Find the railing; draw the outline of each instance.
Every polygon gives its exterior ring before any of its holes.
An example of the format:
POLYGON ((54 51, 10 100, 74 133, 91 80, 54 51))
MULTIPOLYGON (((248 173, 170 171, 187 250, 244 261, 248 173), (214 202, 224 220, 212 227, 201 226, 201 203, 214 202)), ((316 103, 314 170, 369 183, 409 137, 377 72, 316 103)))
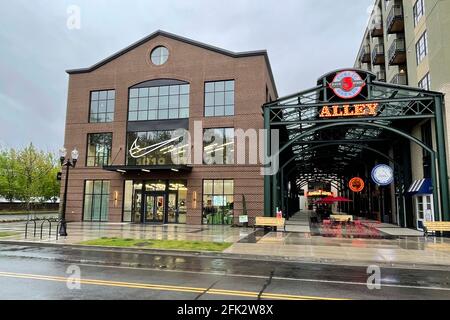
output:
POLYGON ((403 19, 403 9, 402 5, 398 5, 398 4, 392 7, 388 15, 387 22, 388 30, 390 30, 395 19, 403 19))
POLYGON ((396 54, 400 52, 404 52, 406 51, 405 46, 405 42, 403 38, 398 38, 400 39, 395 39, 389 49, 388 53, 389 61, 392 62, 392 61, 395 57, 396 54))
POLYGON ((377 75, 377 80, 380 81, 386 81, 386 75, 385 71, 379 71, 375 74, 377 75))
POLYGON ((380 22, 376 22, 378 23, 373 24, 370 29, 370 33, 372 37, 378 37, 383 36, 383 24, 380 22))
POLYGON ((370 47, 367 45, 365 45, 362 49, 360 58, 361 62, 366 63, 370 62, 370 47))
POLYGON ((379 44, 375 46, 372 52, 372 63, 374 64, 376 61, 378 55, 383 55, 384 57, 384 45, 380 44, 379 44))
POLYGON ((391 81, 392 84, 403 85, 407 85, 407 78, 405 73, 399 73, 394 76, 391 81))

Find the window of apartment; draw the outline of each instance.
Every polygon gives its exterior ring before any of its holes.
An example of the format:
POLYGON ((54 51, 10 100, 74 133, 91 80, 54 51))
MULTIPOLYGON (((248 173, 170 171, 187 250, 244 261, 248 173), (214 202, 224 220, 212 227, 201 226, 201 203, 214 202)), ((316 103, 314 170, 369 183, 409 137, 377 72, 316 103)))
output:
POLYGON ((235 83, 233 79, 229 81, 205 82, 205 117, 222 116, 233 116, 235 111, 234 112, 235 88, 235 83))
POLYGON ((211 165, 223 165, 234 164, 234 128, 214 128, 210 129, 204 129, 203 156, 204 164, 211 165))
POLYGON ((189 118, 189 102, 190 84, 183 84, 181 85, 172 85, 138 88, 131 88, 129 94, 129 121, 136 121, 159 120, 189 118))
POLYGON ((83 221, 97 221, 106 222, 108 221, 109 205, 110 181, 98 180, 85 180, 84 198, 83 221))
POLYGON ((233 222, 234 194, 234 180, 203 180, 203 224, 214 225, 231 225, 233 222))
POLYGON ((427 32, 425 31, 419 39, 417 43, 416 44, 416 57, 417 65, 419 65, 421 61, 425 58, 428 53, 427 36, 427 32))
POLYGON ((424 16, 425 7, 424 6, 424 0, 417 0, 414 5, 413 9, 414 21, 414 26, 418 26, 417 25, 420 20, 422 16, 424 16))
POLYGON ((105 165, 109 165, 111 162, 112 135, 113 133, 96 133, 92 134, 88 134, 87 155, 87 159, 86 166, 91 167, 99 167, 105 165))
POLYGON ((137 132, 128 132, 127 137, 127 147, 128 153, 127 164, 140 166, 147 165, 155 166, 158 165, 186 164, 189 145, 182 141, 187 141, 187 136, 183 135, 180 135, 178 131, 168 130, 161 130, 159 131, 137 132))
POLYGON ((421 79, 418 84, 418 87, 423 89, 426 90, 431 90, 431 78, 429 73, 427 73, 426 76, 421 79))
POLYGON ((90 108, 90 113, 89 122, 94 123, 98 123, 111 122, 114 120, 115 98, 115 90, 106 90, 102 91, 91 91, 90 108))

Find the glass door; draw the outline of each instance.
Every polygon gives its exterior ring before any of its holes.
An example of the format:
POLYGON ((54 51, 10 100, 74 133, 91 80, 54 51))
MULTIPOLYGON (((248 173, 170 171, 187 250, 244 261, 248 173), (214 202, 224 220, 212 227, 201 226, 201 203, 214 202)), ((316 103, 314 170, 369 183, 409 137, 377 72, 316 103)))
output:
POLYGON ((432 195, 420 195, 415 197, 416 199, 416 213, 417 229, 422 230, 423 232, 423 228, 424 224, 428 221, 430 222, 434 221, 433 202, 433 200, 432 195))
POLYGON ((144 198, 144 203, 143 207, 144 211, 143 213, 144 217, 144 223, 163 223, 166 210, 165 209, 165 195, 161 193, 155 193, 145 193, 144 198))

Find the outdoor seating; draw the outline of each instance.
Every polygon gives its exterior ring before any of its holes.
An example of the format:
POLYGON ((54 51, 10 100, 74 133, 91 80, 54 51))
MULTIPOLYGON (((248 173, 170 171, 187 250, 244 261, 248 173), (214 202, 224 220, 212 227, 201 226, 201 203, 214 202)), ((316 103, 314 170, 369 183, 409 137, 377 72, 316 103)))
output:
POLYGON ((286 225, 285 220, 284 218, 268 217, 256 217, 254 228, 259 227, 270 227, 275 229, 275 231, 276 231, 278 227, 282 227, 285 232, 286 230, 286 225))
POLYGON ((424 226, 424 236, 426 236, 427 237, 429 233, 441 232, 441 236, 443 232, 450 232, 450 222, 426 222, 424 226))

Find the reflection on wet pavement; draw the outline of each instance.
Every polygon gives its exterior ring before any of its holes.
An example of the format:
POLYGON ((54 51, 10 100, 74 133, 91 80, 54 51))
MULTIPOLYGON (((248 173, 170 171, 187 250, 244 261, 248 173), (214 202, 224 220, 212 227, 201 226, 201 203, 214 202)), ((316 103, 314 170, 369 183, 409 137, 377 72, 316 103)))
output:
POLYGON ((25 223, 12 223, 0 224, 0 231, 17 232, 17 235, 1 238, 0 240, 23 241, 33 241, 38 243, 61 244, 76 244, 86 240, 97 239, 103 237, 113 237, 149 240, 154 239, 227 242, 234 243, 224 253, 233 254, 272 257, 295 260, 322 261, 371 262, 397 263, 410 264, 426 264, 450 266, 450 238, 432 237, 426 238, 418 231, 399 228, 395 226, 366 220, 362 220, 358 225, 338 225, 324 226, 318 223, 310 224, 309 216, 300 214, 290 219, 286 228, 289 232, 276 232, 260 228, 256 230, 249 228, 235 228, 228 226, 149 225, 144 225, 117 223, 70 223, 68 227, 69 237, 56 241, 53 230, 53 237, 40 240, 39 237, 24 239, 25 223))

